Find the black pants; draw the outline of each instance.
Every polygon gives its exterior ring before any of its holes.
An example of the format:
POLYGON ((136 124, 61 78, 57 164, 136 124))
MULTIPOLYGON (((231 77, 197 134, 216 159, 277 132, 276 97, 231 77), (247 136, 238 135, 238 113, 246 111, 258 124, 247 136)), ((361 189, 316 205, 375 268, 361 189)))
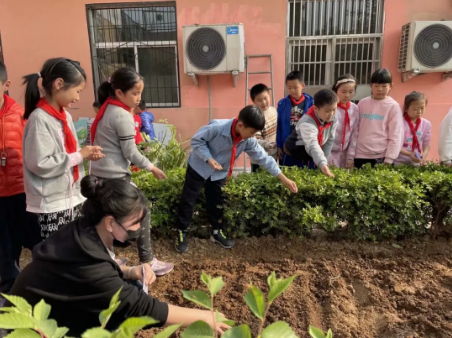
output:
POLYGON ((358 158, 354 160, 354 164, 355 168, 360 169, 366 164, 371 164, 372 168, 373 167, 378 164, 382 164, 384 162, 384 158, 374 159, 358 159, 358 158))
POLYGON ((22 246, 32 250, 35 245, 41 242, 40 230, 37 216, 26 211, 26 198, 24 193, 7 197, 0 197, 0 293, 8 293, 20 271, 19 266, 19 259, 21 254, 22 246))
POLYGON ((198 195, 202 188, 205 187, 206 206, 212 228, 215 230, 221 229, 223 225, 223 210, 219 206, 223 205, 224 197, 221 189, 226 183, 226 178, 216 181, 212 181, 210 177, 206 180, 201 176, 190 166, 187 167, 186 178, 179 206, 178 215, 177 227, 179 230, 186 231, 192 219, 194 209, 198 195))
POLYGON ((253 172, 253 173, 257 172, 260 167, 260 165, 251 163, 251 172, 253 172))

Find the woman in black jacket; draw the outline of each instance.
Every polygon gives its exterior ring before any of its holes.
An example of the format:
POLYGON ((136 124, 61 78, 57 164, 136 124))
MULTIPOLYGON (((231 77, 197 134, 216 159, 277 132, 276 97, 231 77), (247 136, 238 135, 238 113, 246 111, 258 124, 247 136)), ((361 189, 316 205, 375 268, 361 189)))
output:
MULTIPOLYGON (((99 326, 98 318, 101 311, 107 308, 113 295, 122 287, 119 299, 121 303, 110 319, 106 329, 114 330, 128 317, 150 316, 159 321, 158 327, 178 323, 188 325, 197 320, 204 320, 213 327, 213 319, 210 311, 177 307, 160 301, 145 294, 130 280, 143 281, 143 268, 145 269, 146 283, 150 285, 155 279, 155 275, 148 264, 132 267, 120 266, 114 261, 113 244, 114 239, 124 242, 129 240, 129 234, 135 233, 140 227, 140 222, 146 215, 147 201, 143 194, 129 183, 121 179, 99 180, 92 176, 86 176, 81 183, 82 194, 88 198, 83 207, 83 217, 65 226, 34 248, 33 261, 22 271, 11 290, 11 294, 23 297, 33 306, 43 299, 52 306, 50 317, 56 320, 60 326, 69 327, 69 336, 79 336, 87 329, 99 326)), ((228 327, 221 323, 217 323, 215 328, 220 334, 228 327)))

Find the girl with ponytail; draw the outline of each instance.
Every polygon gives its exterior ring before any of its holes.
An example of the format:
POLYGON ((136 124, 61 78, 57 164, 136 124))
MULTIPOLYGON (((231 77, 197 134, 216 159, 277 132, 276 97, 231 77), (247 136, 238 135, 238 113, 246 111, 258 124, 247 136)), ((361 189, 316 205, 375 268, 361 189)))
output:
MULTIPOLYGON (((140 104, 142 92, 144 88, 143 78, 131 68, 120 68, 115 71, 109 80, 101 84, 98 90, 98 99, 101 107, 91 127, 91 143, 101 147, 107 156, 98 162, 93 162, 89 173, 101 179, 121 178, 132 184, 130 167, 131 163, 141 169, 149 171, 158 179, 165 179, 166 175, 156 167, 143 155, 139 151, 135 143, 135 125, 131 111, 140 104)), ((141 262, 149 264, 157 276, 162 276, 170 272, 174 268, 173 264, 157 260, 152 251, 150 233, 150 213, 148 209, 145 216, 141 221, 141 227, 137 239, 138 254, 141 262)))
POLYGON ((79 95, 85 86, 86 76, 79 63, 65 58, 54 58, 46 61, 40 72, 25 76, 23 83, 26 87, 25 94, 25 110, 24 117, 27 121, 23 139, 24 179, 27 207, 27 211, 38 214, 42 240, 46 238, 61 227, 80 215, 80 207, 85 200, 80 191, 80 182, 84 175, 83 160, 96 161, 104 157, 99 146, 86 146, 80 150, 74 125, 71 116, 65 109, 79 100, 79 95), (42 79, 41 89, 38 85, 42 79))

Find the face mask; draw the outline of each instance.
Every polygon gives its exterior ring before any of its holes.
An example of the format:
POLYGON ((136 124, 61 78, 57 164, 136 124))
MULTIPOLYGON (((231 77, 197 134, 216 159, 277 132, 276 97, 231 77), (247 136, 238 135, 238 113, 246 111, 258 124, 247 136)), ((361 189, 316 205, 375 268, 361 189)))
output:
POLYGON ((126 231, 126 236, 124 240, 121 240, 117 238, 111 233, 113 238, 118 241, 122 243, 124 243, 134 241, 139 237, 141 233, 141 229, 139 229, 135 231, 131 230, 127 230, 117 221, 115 221, 122 229, 125 233, 126 231))

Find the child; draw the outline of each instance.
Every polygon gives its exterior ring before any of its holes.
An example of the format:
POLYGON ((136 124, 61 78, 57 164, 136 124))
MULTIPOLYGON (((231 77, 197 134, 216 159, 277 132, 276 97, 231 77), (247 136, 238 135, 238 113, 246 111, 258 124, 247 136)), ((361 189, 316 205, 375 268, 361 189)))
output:
POLYGON ((141 132, 145 132, 149 137, 151 141, 152 140, 156 139, 156 137, 153 124, 154 120, 154 115, 150 112, 146 111, 146 104, 144 100, 141 100, 139 106, 135 109, 138 110, 142 121, 141 132))
POLYGON ((431 131, 432 127, 431 122, 421 117, 424 113, 427 102, 427 100, 424 94, 419 92, 413 91, 405 97, 404 106, 404 137, 403 146, 398 158, 394 162, 395 165, 406 164, 420 165, 421 162, 427 158, 430 148, 431 131))
POLYGON ((286 76, 286 85, 289 96, 279 101, 277 111, 278 115, 277 122, 277 138, 278 156, 281 164, 285 166, 303 166, 303 164, 297 161, 291 156, 283 153, 283 148, 287 138, 292 134, 296 127, 297 123, 313 104, 313 99, 310 95, 302 93, 305 86, 302 73, 298 71, 293 71, 286 76))
POLYGON ((443 165, 452 166, 452 107, 449 112, 444 119, 441 124, 440 128, 439 143, 439 148, 438 146, 439 152, 440 161, 443 165))
POLYGON ((140 116, 141 112, 139 105, 132 109, 132 110, 135 128, 135 141, 136 145, 137 145, 143 142, 143 139, 141 135, 142 120, 140 116))
MULTIPOLYGON (((122 178, 132 184, 130 167, 131 163, 142 169, 152 172, 157 179, 166 179, 165 174, 151 163, 145 156, 140 153, 135 143, 135 126, 131 111, 139 105, 144 85, 142 77, 131 68, 119 68, 114 72, 109 81, 102 83, 98 90, 98 96, 101 108, 91 128, 91 135, 92 143, 103 147, 104 151, 108 156, 101 160, 91 165, 91 173, 101 179, 116 178, 122 178)), ((160 261, 155 258, 151 248, 150 227, 150 214, 149 209, 141 222, 141 227, 137 239, 137 244, 140 261, 145 264, 149 264, 157 276, 162 276, 172 271, 175 265, 160 261)))
POLYGON ((358 105, 360 112, 360 122, 357 148, 354 163, 356 168, 360 169, 368 163, 374 166, 381 163, 392 164, 399 155, 403 142, 403 121, 401 108, 395 100, 388 96, 392 86, 392 76, 388 69, 381 69, 374 72, 371 78, 371 90, 372 96, 361 100, 358 105))
POLYGON ((99 112, 100 106, 100 105, 98 101, 95 101, 93 104, 93 109, 95 113, 96 116, 98 112, 99 112))
MULTIPOLYGON (((259 144, 263 147, 266 152, 276 160, 277 159, 276 140, 277 118, 277 114, 276 109, 272 106, 270 106, 270 100, 269 89, 266 85, 262 84, 257 84, 251 88, 250 93, 251 99, 256 106, 260 108, 264 115, 265 119, 265 124, 264 128, 261 132, 257 132, 256 135, 259 144)), ((251 166, 252 172, 256 172, 259 167, 259 165, 251 161, 251 166)))
POLYGON ((80 182, 84 175, 83 160, 96 161, 103 157, 100 147, 86 146, 80 150, 74 125, 71 116, 65 109, 79 100, 79 95, 85 86, 86 76, 84 71, 78 62, 63 58, 54 58, 46 61, 40 73, 31 74, 24 77, 25 93, 25 110, 24 117, 27 121, 24 132, 23 142, 24 180, 26 196, 27 211, 37 214, 41 230, 41 236, 43 240, 64 225, 79 217, 81 205, 85 200, 80 191, 80 182), (38 82, 42 77, 42 91, 45 96, 41 98, 38 82))
POLYGON ((265 127, 265 117, 259 108, 255 106, 247 106, 241 110, 238 117, 230 120, 213 120, 207 126, 201 127, 191 140, 192 151, 189 158, 189 163, 181 199, 179 206, 177 227, 178 231, 175 247, 178 252, 183 253, 188 250, 188 241, 185 233, 191 221, 196 200, 200 191, 204 186, 206 196, 207 208, 213 230, 211 237, 211 241, 218 243, 225 248, 232 248, 235 244, 234 240, 226 238, 222 231, 223 223, 223 213, 221 207, 223 203, 222 187, 226 184, 227 180, 232 174, 235 159, 243 152, 247 153, 255 162, 263 167, 274 176, 278 177, 287 188, 296 193, 298 189, 295 182, 291 181, 281 172, 274 159, 267 154, 254 137, 256 133, 265 127))
POLYGON ((23 119, 24 109, 11 98, 5 94, 10 85, 5 65, 0 61, 0 188, 0 293, 8 294, 19 272, 19 262, 22 246, 26 247, 32 250, 34 245, 40 242, 40 234, 36 215, 26 211, 26 199, 24 191, 23 178, 22 147, 22 139, 25 123, 23 119))
POLYGON ((328 161, 333 145, 337 127, 337 121, 335 118, 338 99, 336 94, 331 90, 321 90, 315 94, 314 99, 315 103, 301 119, 297 124, 296 128, 287 140, 284 146, 284 152, 290 155, 305 166, 312 161, 326 176, 335 177, 330 171, 328 165, 328 161))
POLYGON ((330 165, 340 168, 352 169, 354 166, 354 160, 358 136, 359 120, 359 111, 358 106, 351 101, 355 94, 357 85, 356 80, 352 75, 348 74, 339 77, 336 81, 332 89, 337 94, 339 102, 336 117, 338 124, 335 135, 333 147, 329 161, 330 165))

